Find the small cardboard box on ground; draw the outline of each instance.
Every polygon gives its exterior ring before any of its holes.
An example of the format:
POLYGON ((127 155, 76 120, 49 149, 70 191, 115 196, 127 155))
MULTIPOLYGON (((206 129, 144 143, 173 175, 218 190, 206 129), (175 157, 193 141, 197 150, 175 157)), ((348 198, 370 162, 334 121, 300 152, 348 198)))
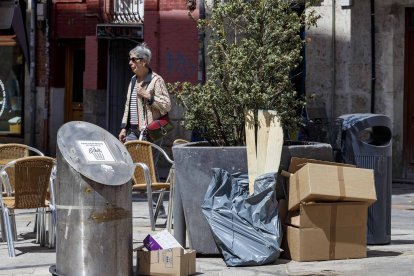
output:
POLYGON ((174 248, 151 251, 137 250, 137 271, 138 275, 175 275, 184 276, 194 274, 196 271, 196 252, 193 250, 185 250, 182 248, 176 247, 174 248))
POLYGON ((332 202, 328 203, 302 203, 299 210, 290 213, 285 221, 285 237, 283 246, 284 252, 283 257, 297 261, 311 261, 354 258, 362 258, 366 257, 366 246, 367 212, 368 204, 364 202, 332 202))
POLYGON ((144 239, 142 247, 137 250, 137 275, 175 275, 184 276, 194 274, 196 271, 196 251, 183 249, 179 243, 175 239, 167 230, 165 230, 153 235, 149 235, 144 239))
POLYGON ((345 164, 293 157, 289 169, 290 174, 289 181, 289 189, 288 210, 291 211, 299 209, 300 202, 326 202, 349 201, 358 201, 370 204, 376 201, 376 194, 374 182, 374 174, 372 169, 364 169, 352 167, 345 164))

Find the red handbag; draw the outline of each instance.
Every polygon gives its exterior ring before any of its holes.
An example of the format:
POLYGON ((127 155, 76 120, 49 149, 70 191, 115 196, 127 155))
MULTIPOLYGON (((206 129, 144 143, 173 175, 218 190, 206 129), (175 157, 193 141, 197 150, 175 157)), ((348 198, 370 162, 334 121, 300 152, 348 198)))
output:
POLYGON ((147 133, 149 137, 152 141, 156 141, 162 138, 167 134, 174 128, 172 124, 169 119, 168 113, 167 113, 147 125, 146 130, 147 133))

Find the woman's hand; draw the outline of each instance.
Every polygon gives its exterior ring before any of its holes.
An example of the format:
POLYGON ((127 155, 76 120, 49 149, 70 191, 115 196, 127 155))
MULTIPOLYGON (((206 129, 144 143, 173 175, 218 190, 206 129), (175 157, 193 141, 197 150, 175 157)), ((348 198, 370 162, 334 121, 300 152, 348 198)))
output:
POLYGON ((142 97, 146 99, 150 99, 151 98, 151 94, 145 89, 138 89, 137 94, 142 97))
POLYGON ((118 137, 120 142, 125 143, 126 139, 126 129, 122 129, 120 132, 118 137))

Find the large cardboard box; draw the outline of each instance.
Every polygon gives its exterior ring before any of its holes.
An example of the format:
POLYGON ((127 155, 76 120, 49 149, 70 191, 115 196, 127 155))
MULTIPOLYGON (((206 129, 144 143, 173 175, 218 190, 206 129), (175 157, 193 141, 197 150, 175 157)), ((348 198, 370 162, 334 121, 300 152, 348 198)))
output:
POLYGON ((289 188, 288 211, 298 210, 300 202, 320 202, 351 201, 357 201, 366 202, 370 204, 376 201, 376 194, 374 180, 374 172, 370 169, 364 169, 352 167, 344 164, 307 159, 292 158, 289 170, 290 174, 289 181, 289 188))
POLYGON ((185 250, 182 248, 177 247, 163 250, 148 251, 141 249, 137 251, 137 275, 177 275, 184 276, 194 274, 196 271, 196 250, 185 250))
POLYGON ((335 162, 320 160, 306 158, 296 157, 292 157, 289 165, 289 169, 288 169, 290 173, 294 173, 304 166, 305 164, 310 163, 316 164, 331 165, 335 166, 337 165, 346 167, 355 168, 356 166, 352 164, 339 163, 335 162))
POLYGON ((300 204, 300 209, 294 212, 290 212, 286 220, 286 225, 285 238, 282 247, 284 251, 284 257, 297 261, 311 261, 354 258, 362 258, 366 257, 366 235, 368 204, 363 202, 339 202, 335 203, 316 203, 300 204))

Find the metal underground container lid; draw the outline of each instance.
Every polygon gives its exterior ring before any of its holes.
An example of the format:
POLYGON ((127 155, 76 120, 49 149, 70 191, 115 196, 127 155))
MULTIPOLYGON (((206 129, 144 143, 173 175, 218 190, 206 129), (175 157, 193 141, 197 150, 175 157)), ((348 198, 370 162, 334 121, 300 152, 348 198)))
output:
POLYGON ((65 124, 59 128, 57 135, 57 142, 58 148, 66 162, 75 170, 82 175, 98 183, 115 186, 125 184, 131 179, 134 169, 133 163, 129 153, 122 143, 110 133, 104 129, 91 123, 80 121, 73 121, 65 124))

